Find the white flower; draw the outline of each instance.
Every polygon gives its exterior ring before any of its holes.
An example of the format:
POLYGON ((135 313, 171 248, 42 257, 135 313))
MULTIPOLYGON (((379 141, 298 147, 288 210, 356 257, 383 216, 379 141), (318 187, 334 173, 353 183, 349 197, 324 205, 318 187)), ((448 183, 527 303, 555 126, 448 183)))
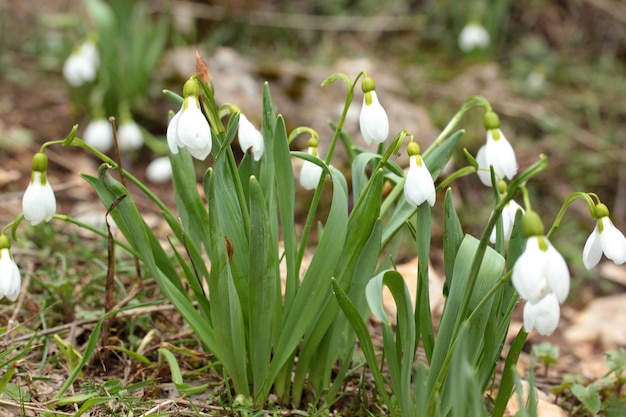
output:
POLYGON ((407 201, 414 206, 418 206, 427 201, 431 207, 435 204, 436 198, 436 191, 432 177, 425 163, 419 154, 410 155, 410 166, 406 178, 404 188, 404 194, 407 201))
POLYGON ((168 181, 172 176, 172 167, 169 157, 159 157, 153 160, 148 166, 146 170, 146 175, 149 180, 154 183, 162 183, 168 181))
POLYGON ((363 99, 363 105, 360 114, 360 127, 361 133, 366 143, 369 145, 373 143, 379 144, 384 142, 387 138, 389 131, 389 122, 386 112, 380 103, 377 97, 376 92, 372 90, 373 91, 366 92, 363 99))
POLYGON ((31 177, 31 181, 26 190, 23 196, 22 203, 22 210, 24 216, 34 227, 43 221, 50 222, 56 211, 56 201, 54 192, 47 178, 45 171, 41 171, 33 170, 31 177))
POLYGON ((79 49, 71 54, 65 62, 63 68, 63 75, 69 84, 75 87, 77 87, 87 82, 93 81, 96 77, 97 71, 99 64, 99 55, 96 47, 94 43, 89 41, 83 43, 79 49))
POLYGON ((525 250, 515 263, 512 274, 512 281, 515 288, 521 297, 531 302, 536 303, 551 292, 555 294, 560 303, 564 302, 569 292, 570 282, 570 274, 566 263, 563 257, 553 246, 545 236, 530 236, 527 241, 525 250))
POLYGON ((264 149, 264 143, 262 135, 256 127, 249 121, 245 115, 241 113, 239 120, 239 130, 238 128, 239 143, 243 152, 246 153, 250 148, 251 150, 255 161, 259 161, 263 155, 264 149))
MULTIPOLYGON (((307 190, 313 190, 318 186, 323 169, 318 165, 311 162, 306 159, 303 163, 300 174, 300 185, 307 190)), ((315 147, 309 146, 308 153, 312 155, 317 156, 317 148, 315 147)))
POLYGON ((171 153, 178 154, 178 148, 186 147, 194 158, 200 160, 204 160, 210 153, 212 146, 212 138, 210 126, 206 118, 201 110, 197 96, 186 96, 179 112, 173 117, 168 126, 166 136, 171 153))
POLYGON ((603 253, 616 264, 621 264, 626 262, 626 239, 622 232, 615 227, 608 216, 598 218, 595 228, 588 238, 583 250, 583 262, 586 268, 590 269, 596 266, 600 260, 603 253))
POLYGON ((11 301, 15 301, 19 294, 21 287, 21 274, 16 264, 12 258, 8 247, 3 247, 0 251, 0 300, 5 297, 11 301))
POLYGON ((118 139, 118 144, 121 151, 128 150, 133 150, 141 148, 143 144, 143 135, 138 125, 135 122, 131 121, 122 123, 119 128, 117 133, 118 139))
MULTIPOLYGON (((524 212, 523 208, 512 199, 504 208, 501 214, 502 218, 503 232, 505 241, 509 240, 511 236, 516 214, 518 210, 522 210, 524 212)), ((496 240, 496 228, 494 228, 490 236, 490 242, 495 244, 496 240)))
POLYGON ((490 36, 486 29, 480 24, 476 22, 469 22, 460 32, 458 41, 460 49, 464 52, 470 52, 475 49, 484 49, 488 47, 490 43, 490 36))
POLYGON ((523 313, 524 327, 525 332, 529 332, 536 329, 540 335, 546 336, 554 332, 558 324, 560 317, 560 310, 559 301, 554 293, 548 293, 548 294, 535 303, 527 301, 524 307, 523 313))
POLYGON ((83 138, 86 143, 96 149, 102 152, 107 152, 113 146, 113 137, 112 128, 110 122, 103 118, 98 118, 91 121, 86 127, 83 138))
POLYGON ((496 179, 502 179, 506 178, 511 179, 515 176, 518 170, 518 166, 515 154, 513 148, 500 129, 491 129, 487 130, 487 137, 486 144, 480 148, 476 156, 476 160, 479 166, 478 176, 482 183, 487 186, 491 187, 491 180, 489 167, 493 166, 496 175, 496 179))

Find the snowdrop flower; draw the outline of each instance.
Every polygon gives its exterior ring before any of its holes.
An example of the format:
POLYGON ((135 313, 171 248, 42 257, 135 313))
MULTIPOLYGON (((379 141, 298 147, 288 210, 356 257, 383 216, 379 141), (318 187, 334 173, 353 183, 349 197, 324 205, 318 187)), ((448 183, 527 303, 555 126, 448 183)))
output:
POLYGON ((19 270, 10 253, 10 242, 7 236, 1 233, 0 238, 0 301, 5 297, 11 301, 15 301, 19 294, 21 287, 21 275, 19 270))
MULTIPOLYGON (((512 199, 504 208, 501 213, 503 230, 504 240, 506 241, 510 240, 511 235, 515 220, 516 215, 518 210, 521 210, 524 214, 524 209, 517 203, 512 199)), ((499 183, 499 188, 503 199, 506 195, 507 187, 506 182, 501 180, 499 183)), ((496 240, 496 228, 494 228, 491 233, 490 238, 490 242, 495 244, 496 240)))
POLYGON ((389 123, 387 114, 379 101, 375 89, 375 83, 371 77, 365 76, 362 82, 362 89, 364 93, 363 104, 360 114, 360 130, 365 142, 369 145, 373 143, 379 144, 384 142, 387 138, 389 131, 389 123))
POLYGON ((478 22, 470 22, 465 26, 464 26, 459 35, 458 41, 459 47, 463 52, 470 52, 476 49, 486 49, 490 43, 490 36, 486 29, 478 22))
MULTIPOLYGON (((309 161, 305 160, 303 163, 300 174, 300 185, 307 190, 311 190, 315 189, 318 185, 320 181, 321 175, 323 170, 320 166, 309 161)), ((308 143, 308 153, 313 156, 318 157, 317 147, 318 143, 316 139, 311 138, 308 143)))
POLYGON ((130 150, 135 150, 140 148, 143 144, 143 135, 138 125, 134 121, 130 120, 122 123, 119 128, 117 133, 118 139, 118 146, 121 151, 130 150))
POLYGON ((23 196, 22 205, 23 216, 35 226, 43 221, 50 222, 56 211, 56 201, 53 189, 47 179, 46 171, 48 163, 48 159, 45 154, 40 152, 34 155, 32 165, 32 169, 31 180, 23 196))
POLYGON ((549 293, 536 303, 526 302, 523 312, 524 330, 528 333, 534 329, 538 330, 538 333, 544 336, 552 334, 557 327, 560 317, 560 308, 558 299, 554 293, 549 293))
POLYGON ((552 326, 554 321, 558 322, 558 314, 555 318, 554 300, 546 299, 546 297, 554 297, 558 303, 563 303, 568 296, 570 285, 570 274, 566 263, 561 254, 557 251, 543 234, 543 225, 538 215, 532 211, 528 211, 524 215, 522 222, 524 234, 527 238, 526 248, 513 267, 512 282, 520 296, 532 304, 524 314, 524 326, 528 329, 536 328, 545 335, 551 333, 557 325, 552 326))
POLYGON ((489 167, 493 166, 496 176, 500 179, 512 179, 516 174, 518 170, 518 166, 515 154, 513 148, 500 129, 500 124, 498 116, 494 112, 488 111, 484 117, 484 122, 487 133, 487 137, 486 144, 480 148, 476 156, 476 160, 479 165, 478 177, 485 186, 491 186, 491 180, 489 167))
POLYGON ((111 149, 113 142, 113 137, 112 128, 110 122, 104 118, 98 117, 90 122, 86 128, 83 137, 85 143, 102 152, 106 152, 111 149))
POLYGON ((407 201, 414 206, 418 206, 427 201, 431 207, 435 204, 436 198, 436 191, 432 177, 425 163, 420 154, 420 149, 418 144, 414 142, 410 142, 407 147, 408 154, 410 159, 410 164, 408 172, 406 176, 404 188, 404 194, 407 201))
POLYGON ((172 176, 172 168, 171 163, 168 156, 160 157, 153 160, 148 166, 146 170, 146 175, 149 180, 154 183, 162 183, 168 181, 172 176))
POLYGON ((259 131, 247 118, 243 113, 240 113, 238 130, 239 142, 242 152, 246 153, 250 149, 253 155, 255 161, 259 161, 263 155, 264 149, 264 143, 262 135, 259 131))
POLYGON ((596 225, 593 231, 587 240, 583 250, 583 262, 586 268, 590 269, 596 266, 600 260, 603 253, 616 264, 621 264, 626 262, 626 239, 623 233, 615 227, 608 216, 609 212, 607 206, 601 203, 596 205, 594 215, 597 219, 596 225))
POLYGON ((63 68, 63 75, 66 80, 71 86, 76 87, 83 85, 85 83, 93 81, 96 77, 97 71, 99 64, 99 55, 95 44, 91 41, 85 41, 80 47, 80 48, 72 53, 65 62, 63 68))
POLYGON ((168 125, 166 137, 171 153, 178 154, 178 148, 187 148, 191 155, 198 160, 204 160, 209 155, 212 148, 212 138, 210 125, 201 110, 199 100, 199 88, 195 79, 191 78, 185 83, 183 90, 184 101, 181 108, 172 119, 168 125))

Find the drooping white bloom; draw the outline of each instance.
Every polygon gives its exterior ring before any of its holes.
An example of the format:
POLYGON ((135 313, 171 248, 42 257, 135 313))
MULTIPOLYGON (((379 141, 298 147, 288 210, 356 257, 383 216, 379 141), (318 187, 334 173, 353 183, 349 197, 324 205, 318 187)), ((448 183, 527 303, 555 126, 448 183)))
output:
MULTIPOLYGON (((505 241, 511 240, 510 239, 515 221, 515 217, 518 210, 522 210, 524 212, 523 208, 512 199, 504 208, 501 214, 502 218, 503 233, 505 241)), ((495 244, 496 240, 496 228, 494 228, 490 236, 490 242, 495 244)))
POLYGON ((89 145, 102 152, 106 152, 112 148, 113 142, 113 137, 112 128, 110 122, 103 118, 96 118, 89 123, 86 128, 83 137, 84 141, 89 145))
MULTIPOLYGON (((316 188, 319 184, 323 169, 318 165, 311 162, 307 160, 305 160, 302 165, 300 173, 300 185, 307 190, 312 190, 316 188)), ((317 146, 309 146, 308 151, 309 154, 317 157, 317 146)), ((315 145, 318 143, 315 141, 315 145)))
POLYGON ((558 324, 560 317, 560 308, 558 299, 554 293, 548 293, 548 294, 535 303, 527 301, 524 307, 523 313, 524 329, 527 333, 535 329, 536 329, 540 335, 547 336, 554 332, 558 324))
POLYGON ((154 183, 162 183, 168 181, 172 176, 172 168, 171 163, 169 157, 165 156, 163 157, 159 157, 153 160, 148 166, 146 170, 146 175, 149 180, 154 183))
POLYGON ((70 85, 77 87, 87 82, 93 81, 96 77, 97 71, 99 64, 99 55, 95 44, 91 41, 87 41, 82 44, 80 48, 71 54, 65 62, 63 68, 63 76, 70 85))
POLYGON ((191 95, 185 97, 183 105, 177 114, 173 117, 168 126, 166 135, 169 148, 172 153, 177 154, 179 148, 186 147, 192 156, 199 160, 204 160, 210 154, 212 147, 212 138, 210 126, 200 107, 199 101, 197 96, 191 95))
POLYGON ((366 76, 363 80, 362 85, 362 89, 364 93, 363 103, 360 114, 360 130, 365 142, 369 145, 373 143, 379 144, 384 142, 387 138, 389 131, 389 123, 387 114, 378 99, 375 89, 375 83, 371 77, 366 76))
POLYGON ((239 126, 238 130, 239 142, 242 152, 246 153, 250 148, 255 161, 259 161, 263 155, 264 149, 264 143, 262 134, 247 118, 242 112, 239 118, 239 126))
POLYGON ((47 157, 42 153, 37 153, 33 158, 33 170, 31 176, 31 180, 23 196, 22 203, 23 216, 35 226, 43 221, 50 222, 56 211, 56 201, 54 192, 47 178, 46 172, 47 166, 47 157))
POLYGON ((120 126, 117 133, 118 139, 118 146, 121 151, 139 149, 143 144, 143 135, 140 128, 133 120, 127 122, 123 122, 120 126))
POLYGON ((616 264, 621 264, 626 262, 626 239, 623 233, 615 227, 608 216, 599 217, 593 231, 588 238, 583 250, 583 262, 586 268, 590 269, 596 266, 600 260, 603 253, 616 264))
POLYGON ((477 22, 469 22, 461 31, 458 38, 459 48, 464 52, 470 52, 475 49, 484 49, 488 47, 490 43, 490 37, 488 32, 482 25, 477 22))
POLYGON ((493 166, 496 174, 501 178, 512 179, 516 174, 518 170, 518 166, 515 154, 513 148, 500 129, 491 129, 487 131, 487 139, 485 147, 485 157, 486 167, 493 166))
POLYGON ((431 207, 435 204, 436 198, 436 191, 432 177, 424 161, 418 153, 412 153, 411 144, 418 145, 412 142, 409 145, 410 166, 406 178, 404 188, 404 194, 407 201, 414 206, 418 206, 427 201, 431 207))
MULTIPOLYGON (((5 297, 11 301, 15 301, 19 294, 21 287, 21 274, 16 264, 11 256, 9 247, 2 247, 0 250, 0 301, 5 297)), ((8 242, 8 238, 4 235, 1 236, 5 239, 1 240, 8 242)))
POLYGON ((566 263, 563 257, 554 247, 545 236, 530 236, 527 241, 525 250, 520 256, 513 267, 512 280, 514 286, 521 297, 531 302, 536 303, 551 292, 555 294, 560 303, 564 302, 569 292, 570 282, 570 274, 566 263))

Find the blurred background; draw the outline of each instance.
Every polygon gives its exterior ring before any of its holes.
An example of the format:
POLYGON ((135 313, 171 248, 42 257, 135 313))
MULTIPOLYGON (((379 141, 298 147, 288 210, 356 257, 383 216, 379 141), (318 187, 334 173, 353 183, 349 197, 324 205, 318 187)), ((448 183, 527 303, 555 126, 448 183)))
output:
MULTIPOLYGON (((321 138, 330 138, 329 120, 337 120, 346 93, 339 83, 322 89, 319 82, 337 70, 353 78, 363 69, 376 80, 378 95, 390 118, 392 135, 404 128, 413 132, 424 148, 446 124, 465 99, 476 94, 485 96, 500 116, 503 131, 516 150, 521 171, 544 153, 549 157, 549 168, 531 185, 531 197, 548 228, 563 202, 572 191, 595 191, 608 206, 615 225, 626 231, 626 3, 620 0, 423 1, 327 0, 188 1, 60 0, 52 2, 0 0, 0 144, 0 219, 6 224, 19 210, 19 198, 28 180, 31 156, 45 141, 63 139, 74 124, 80 124, 79 137, 93 120, 114 115, 119 122, 134 121, 140 127, 142 142, 128 151, 129 165, 141 171, 155 158, 167 152, 164 137, 171 104, 162 93, 163 88, 181 93, 182 84, 195 70, 195 49, 208 61, 218 101, 237 103, 259 128, 262 82, 269 81, 278 111, 284 114, 290 128, 308 124, 319 130, 321 138), (80 57, 83 44, 94 44, 99 55, 91 73, 73 79, 64 69, 70 56, 80 57), (476 30, 463 40, 461 33, 468 24, 476 30)), ((592 275, 613 273, 602 269, 586 272, 580 260, 582 247, 594 224, 584 203, 574 203, 554 240, 573 267, 577 282, 592 275)), ((458 208, 470 232, 479 233, 489 214, 491 193, 474 176, 454 183, 458 208)), ((72 191, 79 171, 94 169, 95 163, 71 157, 81 152, 53 150, 50 164, 62 166, 50 172, 60 203, 71 204, 80 194, 72 191)), ((485 140, 481 111, 469 113, 460 126, 467 130, 462 145, 474 154, 485 140)), ((359 142, 358 118, 361 96, 357 94, 347 129, 359 142)), ((603 280, 591 284, 593 293, 614 291, 617 283, 603 280)), ((460 151, 454 163, 457 168, 466 164, 460 151)))

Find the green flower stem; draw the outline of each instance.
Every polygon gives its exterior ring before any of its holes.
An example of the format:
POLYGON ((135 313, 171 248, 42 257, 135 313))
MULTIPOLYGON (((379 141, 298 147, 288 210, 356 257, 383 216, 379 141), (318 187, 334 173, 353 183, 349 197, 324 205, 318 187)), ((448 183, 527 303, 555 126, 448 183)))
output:
POLYGON ((453 117, 435 140, 421 156, 425 158, 439 146, 450 134, 458 125, 466 112, 477 107, 483 107, 486 111, 490 111, 491 107, 488 101, 483 96, 472 96, 465 101, 461 107, 453 117))
POLYGON ((399 197, 402 194, 405 181, 404 177, 400 182, 396 184, 383 201, 381 207, 381 216, 390 208, 399 197))
MULTIPOLYGON (((81 221, 75 218, 66 215, 60 214, 55 214, 53 217, 56 219, 64 221, 68 223, 74 224, 82 228, 90 231, 106 239, 109 237, 107 231, 98 228, 81 221)), ((133 248, 127 244, 117 239, 114 239, 114 242, 134 256, 136 257, 140 257, 140 254, 133 248)))
POLYGON ((592 197, 593 195, 599 201, 598 196, 592 193, 580 192, 573 192, 567 199, 563 204, 549 231, 545 236, 549 239, 554 234, 560 225, 560 223, 567 209, 572 202, 578 198, 580 198, 586 201, 589 207, 590 212, 593 218, 594 215, 595 204, 592 197))
POLYGON ((506 359, 500 384, 498 391, 498 396, 494 405, 491 416, 494 417, 502 417, 509 399, 513 390, 514 380, 514 373, 515 366, 522 351, 522 349, 528 335, 522 327, 518 333, 510 347, 509 352, 506 359))

